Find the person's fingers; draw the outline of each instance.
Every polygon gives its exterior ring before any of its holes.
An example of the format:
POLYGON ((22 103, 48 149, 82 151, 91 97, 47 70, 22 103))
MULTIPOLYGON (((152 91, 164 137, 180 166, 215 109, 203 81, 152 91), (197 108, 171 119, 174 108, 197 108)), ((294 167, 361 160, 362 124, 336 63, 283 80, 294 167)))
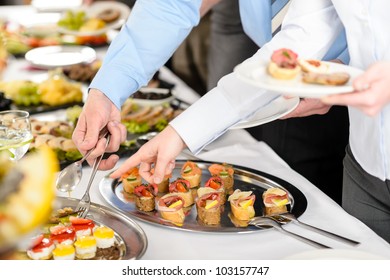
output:
POLYGON ((139 167, 139 173, 143 179, 150 183, 153 183, 153 177, 151 172, 152 166, 152 164, 148 162, 141 162, 140 166, 139 167))
POLYGON ((371 84, 375 83, 376 81, 382 77, 383 73, 379 72, 381 68, 377 67, 369 67, 366 72, 354 79, 352 83, 353 86, 355 90, 360 91, 364 91, 370 88, 371 84))
POLYGON ((116 152, 119 148, 120 144, 123 142, 122 139, 122 132, 119 123, 116 121, 110 121, 107 126, 108 129, 111 135, 110 138, 110 142, 106 150, 108 152, 116 152))
POLYGON ((99 165, 99 170, 109 170, 113 168, 114 168, 117 163, 119 159, 119 156, 114 154, 112 154, 106 159, 102 160, 100 164, 99 165))
POLYGON ((175 167, 175 160, 171 160, 167 166, 167 169, 165 174, 167 175, 172 173, 172 172, 175 167))
POLYGON ((74 131, 72 135, 72 139, 75 144, 78 148, 83 154, 92 147, 92 142, 91 145, 83 145, 83 140, 84 140, 87 128, 86 127, 86 122, 83 112, 80 116, 74 131))
POLYGON ((155 165, 155 170, 153 176, 153 181, 156 185, 157 184, 161 183, 168 169, 172 162, 172 159, 167 157, 164 155, 159 154, 155 165))
POLYGON ((138 152, 133 155, 128 159, 116 170, 112 173, 110 175, 111 178, 118 178, 123 174, 129 170, 131 168, 137 166, 141 163, 141 155, 139 150, 138 152))

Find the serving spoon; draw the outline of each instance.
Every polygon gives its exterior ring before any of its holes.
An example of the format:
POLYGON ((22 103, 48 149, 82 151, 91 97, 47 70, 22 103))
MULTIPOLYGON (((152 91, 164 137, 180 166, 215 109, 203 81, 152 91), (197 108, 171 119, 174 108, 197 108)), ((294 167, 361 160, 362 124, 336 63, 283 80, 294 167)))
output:
MULTIPOLYGON (((82 177, 82 164, 96 148, 92 148, 79 160, 72 163, 63 169, 59 174, 56 181, 56 186, 59 191, 64 192, 68 192, 74 190, 80 181, 82 177)), ((99 139, 107 136, 109 132, 105 126, 99 133, 99 139)))

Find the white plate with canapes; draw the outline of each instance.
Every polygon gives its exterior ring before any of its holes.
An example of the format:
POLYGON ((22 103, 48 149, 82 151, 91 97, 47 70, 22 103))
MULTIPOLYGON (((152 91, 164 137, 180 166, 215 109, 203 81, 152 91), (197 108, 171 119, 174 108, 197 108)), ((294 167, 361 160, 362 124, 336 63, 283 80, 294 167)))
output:
POLYGON ((71 35, 80 36, 94 36, 103 34, 111 30, 120 28, 126 21, 132 10, 127 5, 119 2, 111 1, 100 1, 94 3, 89 6, 84 6, 80 9, 68 10, 64 12, 58 24, 58 32, 71 35), (98 18, 103 20, 103 22, 93 21, 98 18), (73 24, 79 20, 79 24, 75 24, 73 24), (88 21, 90 22, 86 25, 85 25, 88 21))
POLYGON ((93 62, 96 58, 96 51, 90 47, 82 46, 48 46, 32 49, 26 53, 25 58, 31 65, 37 68, 46 69, 52 69, 52 68, 69 66, 77 64, 85 63, 89 63, 93 62))
POLYGON ((287 98, 280 96, 269 104, 257 111, 253 116, 246 120, 244 120, 231 127, 230 129, 237 129, 248 128, 261 125, 278 119, 286 115, 295 109, 299 105, 300 99, 299 97, 295 97, 287 98))
POLYGON ((321 62, 328 66, 326 74, 335 73, 346 73, 350 75, 348 82, 343 85, 323 85, 306 83, 302 81, 302 73, 298 73, 296 77, 290 80, 276 79, 269 74, 267 70, 268 64, 263 62, 245 62, 238 65, 233 69, 239 79, 250 84, 263 89, 283 94, 283 95, 296 96, 306 98, 319 98, 328 95, 352 92, 354 91, 352 84, 352 81, 358 76, 364 72, 360 69, 346 65, 330 62, 321 62))

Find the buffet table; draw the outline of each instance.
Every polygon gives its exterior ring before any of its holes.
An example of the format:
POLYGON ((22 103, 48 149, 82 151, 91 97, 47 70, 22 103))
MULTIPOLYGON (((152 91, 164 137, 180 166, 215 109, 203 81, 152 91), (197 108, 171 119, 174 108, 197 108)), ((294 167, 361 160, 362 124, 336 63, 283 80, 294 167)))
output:
MULTIPOLYGON (((360 242, 360 246, 352 247, 299 227, 291 223, 283 227, 288 230, 313 239, 333 248, 333 252, 345 254, 340 258, 346 258, 359 254, 367 259, 374 258, 390 259, 390 245, 362 223, 347 213, 338 205, 321 191, 303 177, 294 171, 263 142, 258 142, 243 130, 231 130, 206 148, 207 152, 202 152, 195 157, 202 160, 230 163, 234 165, 247 167, 267 173, 280 178, 290 183, 301 191, 307 199, 307 208, 299 218, 302 221, 360 242)), ((306 252, 311 252, 310 258, 320 257, 323 250, 315 249, 309 245, 287 236, 273 229, 264 230, 241 234, 233 233, 204 233, 184 231, 153 224, 135 219, 145 233, 148 241, 147 250, 141 259, 148 260, 157 259, 164 260, 179 259, 183 260, 204 259, 267 259, 276 260, 290 258, 306 252)), ((28 78, 45 72, 29 70, 27 62, 21 59, 11 61, 8 70, 4 74, 5 80, 28 78)), ((172 73, 164 67, 161 71, 161 78, 176 84, 176 89, 182 99, 190 103, 194 101, 199 97, 172 73)), ((99 171, 96 176, 91 191, 91 202, 109 206, 100 194, 98 186, 103 177, 111 171, 99 171)), ((77 188, 71 193, 71 197, 81 198, 85 190, 91 171, 91 167, 84 167, 82 180, 77 188)), ((20 12, 16 8, 2 7, 0 11, 0 15, 26 15, 31 12, 31 7, 18 7, 20 12)), ((37 117, 48 118, 63 114, 63 112, 44 113, 37 117)), ((98 56, 104 56, 105 49, 98 49, 98 56)), ((195 159, 187 154, 182 154, 180 158, 184 159, 188 158, 195 159)), ((67 193, 58 192, 58 196, 67 196, 67 193)), ((121 159, 118 166, 126 159, 121 159)))

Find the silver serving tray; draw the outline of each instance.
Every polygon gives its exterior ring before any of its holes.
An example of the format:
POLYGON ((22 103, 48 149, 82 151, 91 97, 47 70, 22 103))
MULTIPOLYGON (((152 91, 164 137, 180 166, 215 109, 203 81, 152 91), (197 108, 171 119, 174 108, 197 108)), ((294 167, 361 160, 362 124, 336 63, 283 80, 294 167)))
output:
MULTIPOLYGON (((189 211, 182 226, 175 225, 161 218, 157 211, 147 212, 140 211, 135 207, 134 197, 124 193, 122 185, 118 180, 110 178, 108 173, 99 184, 99 189, 101 194, 106 201, 115 208, 122 211, 130 216, 146 222, 159 226, 168 227, 180 230, 200 232, 225 233, 242 233, 257 232, 262 229, 252 226, 236 226, 230 218, 230 203, 226 201, 221 218, 221 224, 216 226, 204 225, 198 222, 196 207, 193 205, 189 211)), ((259 171, 235 165, 233 165, 235 171, 234 176, 234 189, 240 189, 243 191, 252 191, 256 196, 256 201, 254 205, 256 216, 262 216, 263 212, 262 193, 267 189, 273 187, 278 187, 284 189, 288 194, 291 201, 290 210, 295 216, 299 217, 306 209, 307 205, 307 201, 303 193, 293 185, 281 179, 259 171)), ((202 170, 202 186, 211 177, 207 167, 216 162, 195 161, 202 170)), ((172 175, 172 181, 179 177, 181 168, 186 161, 176 161, 176 166, 172 175)))
MULTIPOLYGON (((141 259, 147 248, 147 238, 142 228, 126 215, 120 211, 106 207, 102 205, 91 203, 91 207, 88 214, 87 218, 91 219, 97 223, 109 227, 115 231, 116 240, 121 250, 121 260, 130 260, 141 259)), ((63 197, 58 197, 56 200, 56 207, 60 208, 69 207, 75 209, 79 201, 78 199, 67 198, 63 197)))

